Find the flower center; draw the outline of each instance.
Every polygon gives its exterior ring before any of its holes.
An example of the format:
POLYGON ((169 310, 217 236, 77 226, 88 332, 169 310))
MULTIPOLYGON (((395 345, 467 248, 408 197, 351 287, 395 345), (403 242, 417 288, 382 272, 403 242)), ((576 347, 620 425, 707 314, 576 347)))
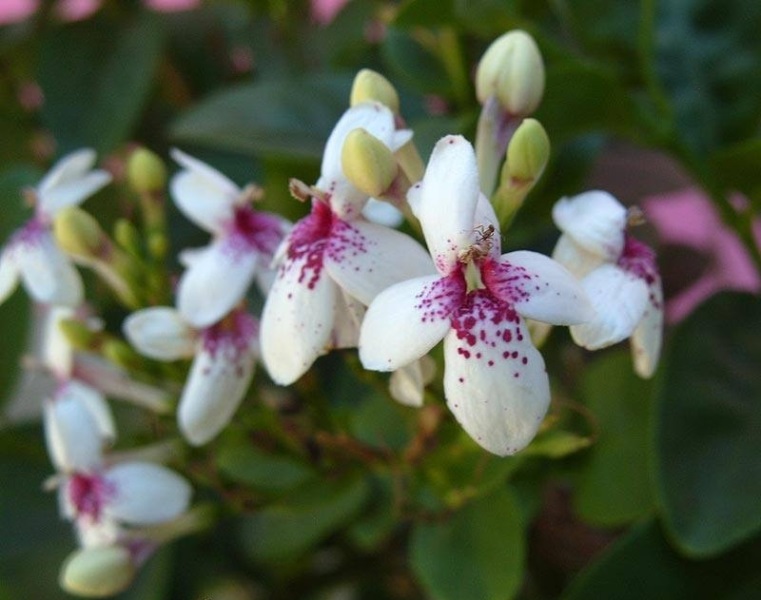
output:
POLYGON ((115 493, 115 488, 100 475, 90 475, 76 472, 69 480, 68 489, 69 498, 78 516, 87 516, 97 522, 100 518, 103 507, 111 496, 115 493))
POLYGON ((270 256, 274 253, 282 238, 282 233, 279 220, 274 216, 256 211, 248 205, 240 205, 235 207, 232 221, 230 225, 230 238, 232 245, 240 250, 247 251, 253 250, 270 256))

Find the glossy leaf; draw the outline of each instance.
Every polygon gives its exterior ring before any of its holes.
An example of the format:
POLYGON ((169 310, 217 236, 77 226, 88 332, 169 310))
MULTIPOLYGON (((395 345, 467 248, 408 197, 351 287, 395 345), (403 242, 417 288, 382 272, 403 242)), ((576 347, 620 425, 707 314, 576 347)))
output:
POLYGON ((652 383, 637 377, 633 372, 630 353, 626 350, 598 358, 588 367, 583 384, 584 403, 594 416, 599 437, 582 457, 575 483, 574 508, 585 521, 598 526, 613 527, 623 525, 653 510, 654 504, 647 459, 650 436, 650 423, 653 404, 652 383))
POLYGON ((217 457, 217 463, 222 474, 236 482, 250 486, 259 491, 274 493, 282 493, 294 489, 312 479, 315 475, 314 471, 306 465, 289 457, 267 453, 243 442, 228 444, 221 449, 217 457))
POLYGON ((699 308, 675 332, 665 359, 664 378, 658 394, 654 445, 657 494, 667 529, 681 549, 694 556, 713 555, 732 547, 761 529, 761 412, 761 299, 756 296, 732 293, 724 293, 716 296, 699 308))
POLYGON ((637 527, 616 543, 595 562, 579 575, 563 596, 561 600, 596 600, 613 597, 617 600, 640 600, 644 598, 661 598, 671 600, 693 600, 697 599, 726 600, 736 600, 756 598, 761 594, 761 578, 758 571, 758 565, 761 558, 761 540, 756 539, 735 550, 716 559, 700 561, 691 561, 681 556, 669 546, 657 523, 650 521, 637 527))
POLYGON ((410 553, 412 568, 431 598, 435 600, 506 600, 516 595, 522 579, 524 552, 520 510, 510 491, 504 488, 471 503, 442 522, 416 524, 412 534, 410 553))

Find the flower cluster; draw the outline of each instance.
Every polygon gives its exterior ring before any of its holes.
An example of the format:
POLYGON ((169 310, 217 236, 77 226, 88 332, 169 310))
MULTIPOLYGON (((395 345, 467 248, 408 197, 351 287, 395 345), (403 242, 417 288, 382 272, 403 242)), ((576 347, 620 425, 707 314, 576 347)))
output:
POLYGON ((529 250, 502 251, 504 232, 546 166, 550 143, 540 123, 528 117, 539 103, 544 85, 542 59, 533 40, 524 32, 510 32, 488 51, 477 74, 478 95, 484 106, 475 145, 460 135, 447 135, 437 142, 425 166, 402 116, 392 84, 369 70, 358 74, 348 108, 336 124, 325 145, 319 178, 312 186, 292 179, 291 194, 310 208, 294 225, 276 214, 257 209, 264 190, 252 184, 242 188, 214 168, 176 149, 171 154, 179 169, 168 184, 169 193, 182 215, 212 237, 207 245, 178 253, 184 271, 157 280, 146 275, 145 264, 164 265, 167 237, 162 202, 165 183, 158 157, 142 154, 135 170, 149 237, 144 245, 131 222, 117 223, 114 243, 78 205, 111 181, 108 172, 93 169, 95 153, 84 149, 63 158, 28 196, 36 210, 33 218, 9 238, 0 255, 0 302, 9 296, 20 279, 36 302, 50 307, 45 365, 57 382, 44 407, 44 426, 63 517, 73 524, 82 547, 64 567, 63 583, 75 593, 108 594, 128 583, 136 567, 160 544, 203 523, 190 507, 191 483, 161 463, 176 456, 173 444, 117 453, 110 450, 117 429, 105 396, 130 397, 157 412, 167 411, 167 399, 177 395, 176 430, 191 447, 207 445, 223 431, 251 390, 256 361, 261 359, 274 384, 290 386, 306 375, 320 356, 337 349, 354 349, 365 370, 389 372, 389 396, 410 407, 443 401, 474 442, 496 456, 512 455, 529 445, 542 425, 552 400, 550 378, 537 345, 542 327, 569 326, 574 342, 592 351, 631 338, 636 373, 649 378, 656 369, 661 341, 663 297, 654 253, 628 231, 642 216, 601 191, 558 200, 552 215, 561 233, 552 258, 529 250), (83 286, 73 262, 95 269, 127 310, 120 335, 94 327, 82 316, 98 307, 84 303, 83 286), (96 348, 121 370, 122 386, 113 386, 104 365, 83 368, 71 344, 76 337, 79 350, 96 348), (442 399, 425 391, 434 378, 435 348, 443 339, 442 399), (182 385, 150 390, 163 372, 182 385), (380 206, 396 216, 374 220, 380 206))

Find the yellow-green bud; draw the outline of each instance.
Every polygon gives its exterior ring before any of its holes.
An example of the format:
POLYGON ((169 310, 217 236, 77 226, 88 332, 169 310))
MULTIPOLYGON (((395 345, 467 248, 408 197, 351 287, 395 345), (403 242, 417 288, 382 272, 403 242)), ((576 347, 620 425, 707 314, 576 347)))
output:
POLYGON ((396 90, 389 80, 375 71, 368 69, 362 69, 356 74, 353 84, 350 96, 350 105, 354 106, 362 102, 371 101, 376 101, 381 103, 388 107, 393 113, 399 113, 400 105, 398 94, 396 90))
POLYGON ((526 118, 516 130, 508 146, 507 155, 503 177, 508 176, 511 180, 523 182, 534 181, 540 177, 546 167, 550 153, 550 141, 541 123, 534 119, 526 118))
POLYGON ((59 579, 59 583, 65 591, 77 595, 92 598, 102 598, 111 596, 127 588, 134 578, 135 574, 135 568, 128 550, 120 546, 110 546, 84 549, 78 550, 69 555, 62 567, 59 579))
POLYGON ((159 156, 147 149, 141 147, 132 152, 128 159, 127 168, 127 178, 130 185, 139 193, 150 193, 164 190, 167 180, 167 171, 164 163, 159 156))
POLYGON ((90 329, 82 322, 76 319, 67 319, 59 320, 58 327, 70 345, 75 349, 84 350, 90 348, 96 340, 97 333, 90 329))
POLYGON ((105 357, 113 363, 118 366, 128 370, 132 370, 139 369, 143 363, 143 358, 138 354, 126 343, 117 339, 111 339, 104 342, 102 348, 102 352, 105 357))
POLYGON ((54 221, 53 227, 54 235, 60 247, 66 252, 76 256, 91 258, 97 257, 102 249, 105 239, 105 235, 96 220, 89 214, 80 208, 71 206, 60 211, 54 221))
POLYGON ((354 186, 370 196, 377 197, 382 195, 391 185, 398 174, 399 168, 392 152, 384 143, 364 129, 358 128, 353 130, 346 136, 342 150, 341 160, 344 174, 354 186))
POLYGON ((520 117, 529 115, 536 109, 542 98, 545 82, 545 75, 542 57, 536 42, 529 34, 521 30, 513 30, 503 35, 493 42, 484 54, 478 66, 476 77, 476 92, 479 100, 483 105, 490 96, 496 96, 503 108, 511 115, 520 117))
POLYGON ((125 250, 130 254, 134 256, 140 256, 142 251, 141 237, 139 231, 131 221, 123 218, 119 218, 114 225, 114 238, 120 247, 125 250))

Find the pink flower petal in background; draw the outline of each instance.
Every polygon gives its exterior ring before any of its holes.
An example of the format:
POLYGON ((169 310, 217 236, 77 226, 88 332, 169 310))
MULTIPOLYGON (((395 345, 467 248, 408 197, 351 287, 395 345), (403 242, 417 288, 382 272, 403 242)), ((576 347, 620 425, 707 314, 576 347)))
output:
POLYGON ((348 2, 348 0, 311 0, 311 11, 314 21, 320 25, 325 26, 332 22, 340 11, 348 2))
POLYGON ((201 0, 144 0, 143 3, 147 7, 158 12, 176 12, 190 10, 196 8, 201 5, 201 0))
MULTIPOLYGON (((732 290, 758 292, 761 288, 761 278, 744 246, 734 233, 724 225, 710 200, 700 191, 692 187, 678 192, 649 197, 642 202, 647 219, 656 228, 662 244, 686 246, 707 256, 709 264, 702 276, 690 286, 668 300, 666 304, 666 317, 668 322, 673 323, 682 320, 702 302, 721 290, 732 290)), ((755 223, 756 244, 761 241, 761 219, 755 223)))
POLYGON ((56 13, 61 20, 71 22, 84 20, 90 17, 100 8, 101 0, 59 0, 55 8, 56 13))
POLYGON ((23 21, 33 15, 39 6, 39 0, 3 0, 0 4, 0 25, 5 25, 23 21))

